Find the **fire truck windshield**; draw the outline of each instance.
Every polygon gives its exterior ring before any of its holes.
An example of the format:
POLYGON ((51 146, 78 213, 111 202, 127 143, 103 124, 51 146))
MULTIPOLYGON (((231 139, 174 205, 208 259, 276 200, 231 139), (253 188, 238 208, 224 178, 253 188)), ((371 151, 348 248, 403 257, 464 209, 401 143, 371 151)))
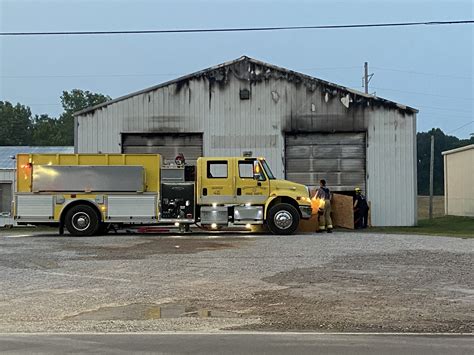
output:
POLYGON ((267 163, 264 159, 262 159, 260 160, 267 176, 270 180, 276 179, 273 174, 270 168, 267 163))

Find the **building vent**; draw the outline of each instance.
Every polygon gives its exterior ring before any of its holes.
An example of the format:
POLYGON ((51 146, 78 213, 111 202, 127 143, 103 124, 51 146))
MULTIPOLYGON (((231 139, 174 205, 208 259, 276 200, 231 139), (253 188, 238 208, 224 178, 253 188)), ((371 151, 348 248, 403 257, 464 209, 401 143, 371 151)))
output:
POLYGON ((249 100, 250 98, 250 90, 248 89, 241 89, 240 92, 240 99, 243 100, 249 100))

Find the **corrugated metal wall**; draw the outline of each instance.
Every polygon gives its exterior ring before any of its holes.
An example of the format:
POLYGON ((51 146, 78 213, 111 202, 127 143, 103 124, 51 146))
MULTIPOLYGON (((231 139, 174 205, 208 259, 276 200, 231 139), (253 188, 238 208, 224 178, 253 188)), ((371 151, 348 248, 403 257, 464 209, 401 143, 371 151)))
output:
POLYGON ((473 182, 474 170, 474 144, 442 153, 444 154, 445 206, 445 213, 448 215, 467 216, 474 217, 474 186, 473 182))
POLYGON ((412 225, 416 223, 416 115, 404 113, 394 107, 370 106, 367 101, 350 103, 348 107, 342 103, 340 94, 337 90, 327 91, 323 88, 269 73, 265 78, 257 81, 241 79, 239 68, 234 68, 224 81, 216 82, 215 77, 197 76, 181 82, 177 82, 129 97, 77 117, 76 151, 80 153, 88 152, 121 153, 121 133, 159 132, 164 133, 203 133, 203 152, 205 156, 240 156, 245 151, 251 150, 255 156, 265 156, 276 176, 282 179, 285 175, 285 134, 307 132, 367 132, 367 194, 372 203, 372 220, 374 225, 412 225), (250 99, 243 101, 240 97, 240 89, 250 89, 250 99))
POLYGON ((81 153, 91 152, 121 153, 121 132, 162 132, 169 133, 180 132, 203 133, 203 146, 204 156, 229 156, 242 155, 243 151, 251 150, 255 156, 265 156, 276 174, 282 178, 284 174, 283 160, 284 138, 281 132, 281 119, 289 114, 292 106, 273 102, 271 94, 272 85, 280 84, 271 82, 251 86, 236 79, 229 81, 228 85, 222 88, 217 85, 211 87, 206 79, 196 79, 189 82, 178 90, 178 85, 174 84, 151 92, 138 95, 110 105, 86 115, 78 117, 77 151, 81 153), (241 89, 248 88, 252 91, 250 100, 241 100, 239 94, 241 89))
POLYGON ((177 133, 173 134, 153 133, 122 133, 122 153, 140 153, 161 154, 162 158, 165 163, 174 163, 176 158, 180 153, 185 156, 186 162, 195 164, 198 158, 203 156, 202 145, 203 147, 203 139, 201 133, 177 133))
MULTIPOLYGON (((12 196, 15 188, 14 186, 15 174, 15 170, 11 169, 0 169, 0 183, 6 183, 10 182, 12 187, 11 197, 12 196)), ((10 216, 5 215, 7 214, 0 214, 0 227, 7 225, 13 225, 14 223, 13 218, 10 216)))
POLYGON ((367 152, 367 196, 371 203, 373 224, 377 226, 407 226, 416 225, 417 221, 416 147, 416 115, 404 115, 394 110, 385 110, 380 108, 369 113, 369 118, 367 152))

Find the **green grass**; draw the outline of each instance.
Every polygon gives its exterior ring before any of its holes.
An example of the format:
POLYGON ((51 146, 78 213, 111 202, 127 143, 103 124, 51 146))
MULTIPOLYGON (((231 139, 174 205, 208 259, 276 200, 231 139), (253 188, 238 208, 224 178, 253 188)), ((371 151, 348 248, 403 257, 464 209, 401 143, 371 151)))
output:
POLYGON ((438 236, 460 237, 467 238, 474 238, 474 218, 469 217, 447 216, 436 218, 431 220, 427 219, 419 220, 418 226, 414 227, 374 227, 367 230, 370 232, 375 232, 405 234, 414 234, 438 236))

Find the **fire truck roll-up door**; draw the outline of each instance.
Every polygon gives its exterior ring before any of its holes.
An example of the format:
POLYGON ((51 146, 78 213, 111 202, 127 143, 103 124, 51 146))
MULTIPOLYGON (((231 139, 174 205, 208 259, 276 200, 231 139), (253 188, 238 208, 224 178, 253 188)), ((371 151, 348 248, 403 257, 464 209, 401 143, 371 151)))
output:
POLYGON ((286 147, 285 156, 286 176, 288 180, 304 184, 308 186, 317 187, 320 179, 325 179, 332 191, 352 191, 356 186, 365 190, 366 176, 366 132, 348 132, 346 133, 315 133, 287 134, 285 139, 286 147))
POLYGON ((142 153, 161 154, 163 158, 163 163, 174 163, 175 157, 179 154, 183 154, 188 164, 195 164, 197 159, 203 155, 203 137, 201 133, 184 133, 180 134, 176 133, 122 133, 122 152, 132 154, 142 153))

